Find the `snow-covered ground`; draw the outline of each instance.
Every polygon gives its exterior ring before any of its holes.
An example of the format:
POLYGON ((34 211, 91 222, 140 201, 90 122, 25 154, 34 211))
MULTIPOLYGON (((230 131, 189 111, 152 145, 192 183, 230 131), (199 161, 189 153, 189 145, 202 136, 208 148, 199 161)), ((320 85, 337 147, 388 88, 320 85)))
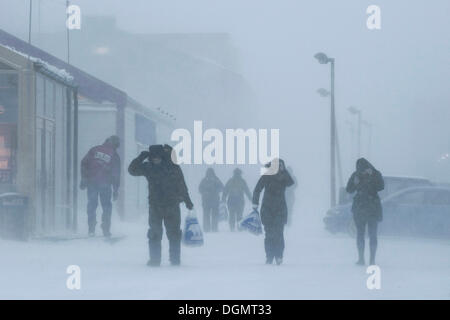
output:
POLYGON ((369 290, 366 286, 366 268, 355 266, 356 252, 353 238, 343 235, 335 236, 321 230, 319 222, 313 230, 305 224, 299 223, 287 229, 286 240, 285 263, 281 266, 268 266, 264 264, 263 238, 246 233, 233 233, 226 231, 216 234, 207 234, 205 246, 198 248, 182 248, 182 267, 171 267, 167 260, 167 240, 163 244, 163 264, 161 268, 150 268, 146 266, 148 255, 146 237, 147 226, 144 217, 140 223, 115 223, 113 231, 128 235, 125 239, 112 245, 105 242, 100 238, 54 242, 35 240, 25 243, 9 241, 0 241, 0 299, 82 299, 320 299, 450 299, 450 240, 380 238, 378 261, 381 271, 381 290, 369 290), (81 269, 81 290, 69 290, 66 286, 66 268, 70 265, 78 265, 81 269))

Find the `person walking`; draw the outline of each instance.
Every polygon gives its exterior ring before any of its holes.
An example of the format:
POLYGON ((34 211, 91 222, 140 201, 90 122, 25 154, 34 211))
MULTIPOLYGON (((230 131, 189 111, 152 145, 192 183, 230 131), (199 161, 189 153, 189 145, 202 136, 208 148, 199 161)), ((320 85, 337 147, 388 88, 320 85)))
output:
POLYGON ((372 164, 364 158, 359 158, 356 163, 356 170, 349 179, 346 188, 347 193, 356 193, 353 199, 352 209, 353 217, 357 231, 357 236, 356 241, 359 258, 357 262, 358 265, 365 265, 365 259, 364 255, 365 245, 365 233, 366 225, 368 226, 368 230, 370 246, 370 265, 374 265, 377 247, 377 227, 379 222, 382 221, 382 207, 378 192, 384 189, 384 181, 380 172, 374 168, 372 164))
POLYGON ((203 215, 203 227, 205 232, 218 232, 219 210, 220 194, 223 190, 224 187, 223 184, 217 176, 212 168, 208 168, 205 176, 202 180, 199 186, 199 191, 202 197, 203 215))
POLYGON ((169 145, 153 145, 149 147, 149 151, 144 151, 129 164, 128 172, 133 176, 145 176, 148 182, 149 196, 149 229, 147 234, 149 246, 149 254, 150 258, 147 265, 153 267, 161 266, 161 244, 163 232, 162 224, 164 223, 169 244, 169 257, 172 265, 177 266, 181 264, 181 242, 182 232, 180 227, 181 223, 180 203, 184 202, 188 210, 193 210, 193 204, 190 198, 183 174, 181 168, 173 162, 171 157, 172 149, 169 145))
POLYGON ((264 240, 266 256, 266 264, 272 264, 275 258, 276 265, 280 265, 283 260, 283 254, 285 245, 284 236, 284 227, 287 222, 287 218, 288 212, 285 197, 285 191, 287 187, 291 186, 295 183, 286 169, 284 161, 280 159, 275 159, 265 167, 277 168, 276 173, 262 175, 259 180, 253 192, 253 208, 257 211, 259 202, 260 194, 264 188, 264 196, 262 202, 260 214, 265 233, 265 240, 264 240))
POLYGON ((252 200, 250 191, 246 182, 242 176, 242 172, 239 168, 235 168, 233 172, 233 176, 227 182, 224 188, 222 195, 222 201, 227 203, 229 214, 229 222, 230 230, 234 231, 238 222, 242 219, 245 202, 244 194, 251 202, 252 200))
POLYGON ((95 235, 95 228, 97 223, 96 218, 96 212, 99 198, 103 211, 101 228, 105 237, 110 237, 112 207, 111 196, 114 201, 118 199, 118 192, 120 184, 120 158, 117 151, 120 145, 120 141, 119 137, 114 135, 110 137, 101 145, 91 148, 81 161, 81 176, 80 189, 83 190, 87 189, 87 194, 88 202, 87 206, 88 224, 88 233, 91 237, 95 235))

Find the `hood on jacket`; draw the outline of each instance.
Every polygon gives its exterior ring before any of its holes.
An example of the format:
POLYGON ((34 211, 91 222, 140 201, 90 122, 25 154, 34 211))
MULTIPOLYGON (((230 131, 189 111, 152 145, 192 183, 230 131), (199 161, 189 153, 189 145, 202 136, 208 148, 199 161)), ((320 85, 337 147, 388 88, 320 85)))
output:
POLYGON ((158 158, 164 159, 164 149, 162 145, 151 145, 149 148, 149 159, 158 158))
POLYGON ((212 168, 208 168, 205 175, 207 179, 208 178, 212 178, 216 177, 214 170, 212 168))
POLYGON ((374 166, 367 160, 365 158, 361 158, 356 161, 356 171, 358 172, 362 172, 367 169, 369 168, 373 170, 375 170, 374 166))
POLYGON ((242 175, 242 170, 238 168, 235 168, 233 171, 233 176, 236 177, 241 177, 242 175))
POLYGON ((105 140, 104 145, 107 145, 113 147, 111 148, 117 149, 120 145, 120 138, 116 135, 114 135, 109 137, 105 140))

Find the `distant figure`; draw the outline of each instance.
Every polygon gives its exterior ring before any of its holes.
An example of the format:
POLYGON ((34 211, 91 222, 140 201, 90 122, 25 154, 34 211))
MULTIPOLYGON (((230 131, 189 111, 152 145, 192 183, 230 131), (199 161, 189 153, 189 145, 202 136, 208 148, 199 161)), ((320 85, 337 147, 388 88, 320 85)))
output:
POLYGON ((165 145, 153 145, 149 147, 149 151, 144 151, 130 163, 128 170, 132 176, 145 176, 148 182, 149 194, 149 229, 147 235, 149 242, 149 251, 150 259, 146 265, 153 267, 161 266, 161 244, 163 232, 162 223, 164 224, 169 242, 169 253, 171 265, 180 265, 181 243, 182 232, 180 228, 181 224, 181 217, 179 203, 184 202, 187 209, 192 210, 193 204, 189 196, 188 191, 181 168, 172 162, 171 157, 172 147, 165 145))
POLYGON ((278 161, 279 166, 277 174, 271 175, 262 175, 255 188, 253 195, 253 208, 256 210, 258 206, 260 194, 263 189, 265 190, 260 213, 265 232, 265 240, 266 264, 272 264, 275 257, 276 264, 279 265, 282 263, 284 247, 284 227, 287 222, 287 207, 285 197, 285 188, 291 186, 295 183, 286 169, 284 161, 280 159, 276 159, 267 165, 267 167, 275 165, 274 161, 278 161))
POLYGON ((287 225, 290 226, 292 225, 293 216, 294 212, 294 208, 296 197, 295 192, 297 188, 297 180, 295 176, 291 167, 287 167, 287 170, 294 182, 294 183, 291 187, 286 190, 286 199, 288 211, 288 218, 287 225))
POLYGON ((214 170, 212 168, 208 168, 205 176, 202 180, 199 186, 199 191, 202 197, 203 213, 203 227, 205 232, 211 232, 209 231, 217 232, 218 230, 219 210, 220 192, 222 192, 224 187, 223 184, 215 174, 214 170))
POLYGON ((101 145, 93 147, 89 151, 81 161, 81 176, 80 189, 83 190, 87 189, 88 202, 87 207, 89 236, 95 236, 96 218, 96 212, 99 197, 103 212, 101 228, 105 237, 111 237, 110 231, 112 207, 111 196, 115 202, 118 197, 118 191, 120 183, 120 159, 117 150, 120 145, 120 140, 118 136, 111 136, 101 145))
POLYGON ((242 172, 239 168, 235 168, 233 172, 233 177, 229 179, 225 186, 222 196, 222 201, 227 202, 229 213, 229 220, 230 230, 234 232, 237 223, 242 219, 245 204, 244 193, 250 201, 252 201, 250 192, 246 182, 242 177, 242 172))
POLYGON ((347 183, 346 190, 349 193, 357 192, 353 199, 352 211, 354 220, 357 230, 357 246, 359 258, 357 262, 358 265, 365 265, 364 255, 365 243, 365 233, 366 225, 368 225, 368 230, 370 242, 370 265, 374 265, 377 246, 377 225, 382 219, 382 207, 378 192, 384 189, 384 182, 381 173, 374 168, 365 158, 359 158, 356 163, 356 170, 351 176, 347 183))

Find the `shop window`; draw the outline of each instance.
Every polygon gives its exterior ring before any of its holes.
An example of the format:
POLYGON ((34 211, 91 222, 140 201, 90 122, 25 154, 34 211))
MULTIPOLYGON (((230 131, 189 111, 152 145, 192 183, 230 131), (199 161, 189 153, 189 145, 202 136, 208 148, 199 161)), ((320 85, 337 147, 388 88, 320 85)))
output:
POLYGON ((17 129, 18 107, 18 77, 16 73, 10 72, 0 72, 0 185, 13 184, 15 176, 15 164, 17 129))

